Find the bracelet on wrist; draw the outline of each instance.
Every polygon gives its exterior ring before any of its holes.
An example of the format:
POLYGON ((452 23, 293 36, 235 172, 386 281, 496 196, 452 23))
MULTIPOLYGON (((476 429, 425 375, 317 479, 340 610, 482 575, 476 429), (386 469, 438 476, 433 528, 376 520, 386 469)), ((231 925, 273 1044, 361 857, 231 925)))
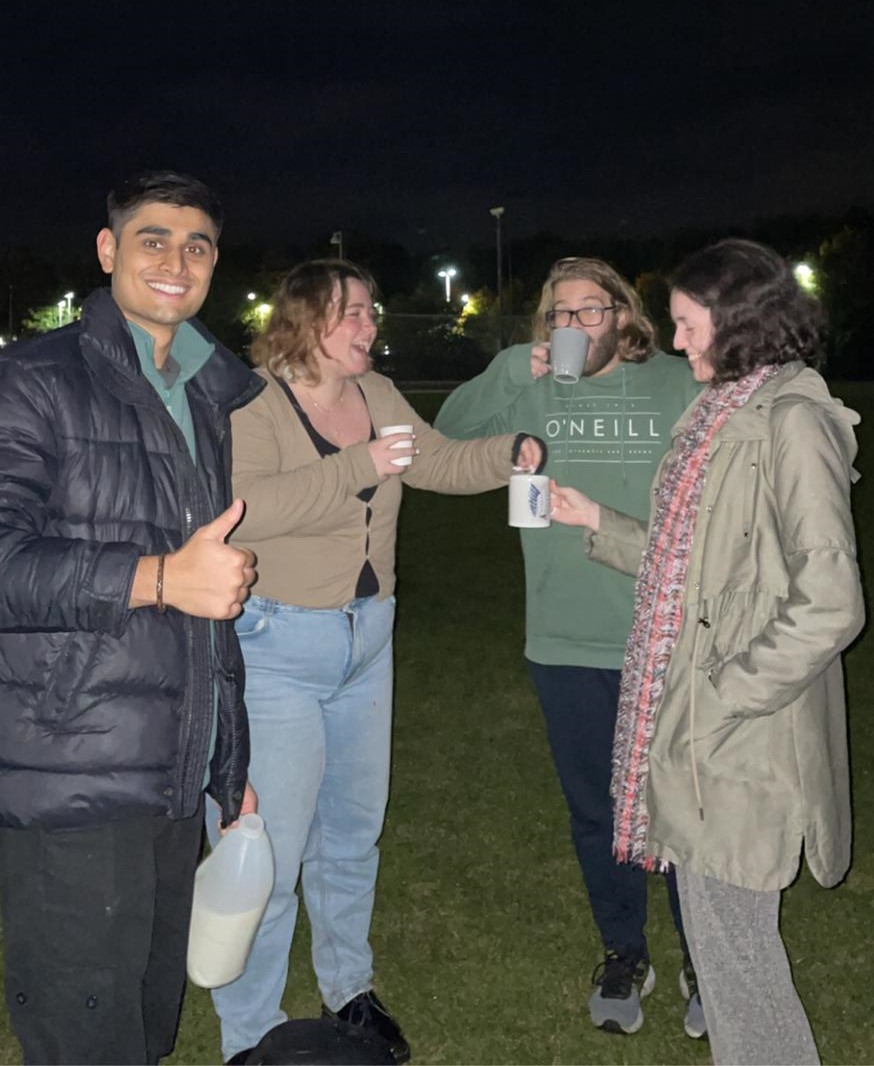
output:
POLYGON ((158 612, 162 614, 166 613, 167 608, 163 600, 164 586, 164 570, 166 557, 166 553, 161 553, 158 558, 155 595, 156 597, 156 608, 158 612))

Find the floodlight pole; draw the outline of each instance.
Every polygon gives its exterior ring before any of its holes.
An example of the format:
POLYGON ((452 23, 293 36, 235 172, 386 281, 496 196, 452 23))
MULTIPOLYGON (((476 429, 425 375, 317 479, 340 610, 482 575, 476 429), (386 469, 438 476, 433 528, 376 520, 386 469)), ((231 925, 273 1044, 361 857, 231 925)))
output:
POLYGON ((496 226, 496 297, 498 332, 499 350, 503 348, 503 336, 502 313, 503 309, 502 298, 502 244, 501 221, 506 209, 502 206, 491 208, 489 213, 495 218, 496 226))

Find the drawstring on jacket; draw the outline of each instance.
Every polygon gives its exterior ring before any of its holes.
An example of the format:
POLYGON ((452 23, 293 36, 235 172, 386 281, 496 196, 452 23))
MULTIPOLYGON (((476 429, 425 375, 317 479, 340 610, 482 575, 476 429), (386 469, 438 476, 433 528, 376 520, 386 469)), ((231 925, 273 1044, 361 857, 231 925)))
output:
POLYGON ((701 793, 694 747, 695 733, 695 720, 696 702, 695 665, 698 660, 698 652, 699 642, 702 630, 710 628, 710 621, 705 617, 699 617, 694 640, 692 657, 693 665, 693 672, 692 683, 690 687, 689 724, 690 737, 689 746, 693 784, 698 807, 699 819, 704 821, 703 801, 701 793))

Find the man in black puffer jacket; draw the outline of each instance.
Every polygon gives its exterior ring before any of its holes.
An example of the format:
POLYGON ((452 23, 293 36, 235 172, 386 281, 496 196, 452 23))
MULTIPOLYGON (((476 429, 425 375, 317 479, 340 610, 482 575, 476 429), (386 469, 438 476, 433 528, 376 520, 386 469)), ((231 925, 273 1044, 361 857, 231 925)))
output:
POLYGON ((247 785, 248 734, 242 696, 242 666, 233 624, 254 578, 252 554, 224 543, 244 509, 230 494, 229 413, 257 395, 262 383, 192 319, 209 291, 222 217, 217 199, 200 181, 170 172, 151 172, 126 183, 108 197, 109 224, 97 237, 98 258, 112 285, 87 299, 81 321, 9 350, 0 357, 0 875, 5 939, 7 1004, 27 1063, 154 1063, 173 1048, 185 979, 185 956, 194 870, 200 849, 204 788, 219 802, 225 824, 258 802, 247 785))

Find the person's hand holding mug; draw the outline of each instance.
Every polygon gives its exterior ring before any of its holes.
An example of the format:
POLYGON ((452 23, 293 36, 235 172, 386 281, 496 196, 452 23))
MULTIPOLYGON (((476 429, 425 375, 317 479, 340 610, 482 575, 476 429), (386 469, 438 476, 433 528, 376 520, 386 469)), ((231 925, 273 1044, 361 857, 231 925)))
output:
POLYGON ((560 486, 552 479, 550 485, 551 519, 562 524, 587 527, 595 531, 599 530, 600 522, 600 506, 583 493, 573 488, 560 486))
POLYGON ((545 464, 544 448, 540 440, 534 437, 526 436, 519 446, 515 461, 514 469, 533 473, 541 469, 545 464))
POLYGON ((549 342, 541 342, 532 346, 530 363, 532 378, 536 380, 546 375, 550 372, 549 354, 549 342))
POLYGON ((404 473, 418 451, 414 446, 414 436, 411 426, 393 426, 380 429, 380 436, 368 444, 368 449, 377 472, 381 478, 404 473))

